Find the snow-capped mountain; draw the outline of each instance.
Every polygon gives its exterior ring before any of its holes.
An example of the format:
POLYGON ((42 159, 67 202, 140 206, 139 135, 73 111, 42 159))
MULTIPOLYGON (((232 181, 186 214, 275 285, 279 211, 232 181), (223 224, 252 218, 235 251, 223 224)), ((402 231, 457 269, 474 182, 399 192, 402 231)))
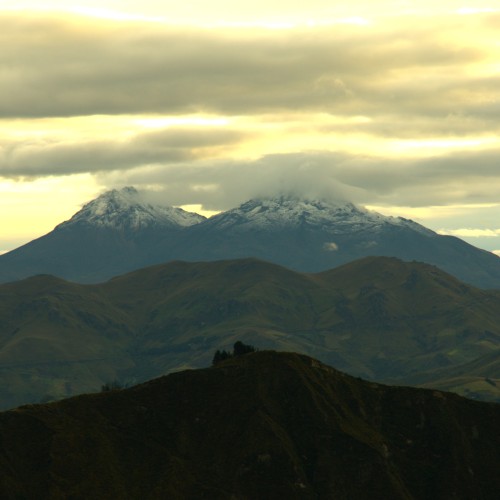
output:
POLYGON ((188 212, 179 208, 168 206, 148 203, 143 201, 139 192, 134 187, 126 187, 120 190, 115 189, 107 192, 88 203, 68 221, 62 223, 57 227, 64 228, 82 224, 126 230, 137 230, 152 227, 187 227, 202 222, 206 218, 198 214, 188 212))
POLYGON ((127 187, 120 190, 112 190, 89 202, 69 220, 60 224, 51 232, 13 251, 1 256, 0 263, 0 282, 11 281, 37 274, 51 274, 67 279, 80 282, 98 282, 138 268, 168 260, 170 255, 169 249, 180 237, 183 231, 205 220, 202 216, 170 206, 148 203, 135 188, 127 187))
POLYGON ((313 200, 292 196, 280 196, 269 198, 253 199, 235 208, 219 214, 189 228, 176 252, 187 260, 215 260, 232 258, 255 257, 274 262, 298 271, 317 272, 332 268, 350 261, 367 256, 389 256, 411 261, 415 260, 435 265, 469 283, 485 287, 500 287, 500 258, 490 253, 476 248, 457 238, 441 235, 413 221, 399 217, 388 217, 345 201, 327 200, 313 200))
POLYGON ((61 224, 48 234, 0 257, 0 282, 15 280, 35 274, 45 273, 80 282, 97 282, 142 267, 171 260, 202 261, 253 257, 277 263, 298 271, 319 272, 365 256, 387 256, 433 264, 464 281, 484 288, 500 288, 500 258, 454 237, 440 235, 410 220, 398 217, 388 217, 344 201, 332 200, 315 200, 293 196, 281 196, 250 200, 235 208, 206 219, 177 208, 147 203, 133 187, 107 192, 87 204, 68 221, 61 224))
POLYGON ((212 217, 206 224, 218 229, 243 231, 248 230, 272 230, 306 228, 312 228, 334 234, 353 233, 361 231, 377 231, 389 226, 405 227, 429 235, 434 235, 434 232, 410 220, 399 217, 388 217, 355 205, 349 202, 330 200, 312 200, 290 196, 282 196, 274 198, 267 198, 253 199, 235 208, 212 217))

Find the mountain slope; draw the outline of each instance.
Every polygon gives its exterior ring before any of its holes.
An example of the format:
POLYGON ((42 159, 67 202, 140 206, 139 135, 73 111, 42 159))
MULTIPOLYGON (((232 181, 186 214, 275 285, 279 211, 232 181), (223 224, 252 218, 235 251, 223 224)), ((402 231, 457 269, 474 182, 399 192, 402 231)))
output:
POLYGON ((127 313, 90 288, 66 282, 56 278, 42 275, 28 280, 0 286, 0 402, 2 408, 62 395, 94 391, 106 380, 113 380, 118 372, 132 369, 135 365, 127 349, 133 336, 133 325, 127 313))
POLYGON ((97 282, 133 269, 163 261, 163 252, 178 236, 186 228, 205 219, 201 216, 186 212, 182 209, 149 204, 143 201, 139 193, 133 188, 124 188, 119 191, 115 190, 109 191, 87 204, 68 221, 61 223, 52 232, 0 257, 0 281, 4 282, 17 280, 37 274, 52 274, 72 281, 83 282, 97 282), (158 244, 163 248, 157 254, 158 244))
POLYGON ((0 414, 0 497, 7 499, 21 498, 42 500, 47 498, 174 499, 286 498, 291 499, 432 499, 467 498, 496 499, 500 486, 498 471, 500 464, 499 405, 475 402, 437 391, 386 387, 351 378, 306 356, 271 352, 259 352, 232 359, 210 369, 181 372, 123 391, 83 396, 48 405, 29 406, 0 414))
POLYGON ((457 370, 485 357, 500 354, 500 292, 484 291, 468 286, 432 266, 389 258, 373 257, 354 262, 327 272, 316 274, 297 273, 276 265, 251 259, 205 263, 173 262, 136 271, 99 285, 80 285, 67 283, 49 276, 41 276, 0 286, 0 371, 1 403, 4 408, 50 396, 62 397, 84 390, 98 390, 101 384, 117 379, 127 381, 146 380, 173 370, 209 365, 216 348, 229 348, 239 339, 259 347, 307 353, 349 373, 374 380, 405 384, 432 383, 464 393, 473 376, 475 381, 474 396, 500 400, 500 373, 498 364, 490 363, 493 371, 483 372, 477 367, 458 384, 442 385, 457 370))
POLYGON ((457 238, 440 235, 410 220, 398 217, 388 217, 356 206, 348 202, 316 201, 292 197, 251 200, 234 209, 217 215, 191 228, 174 248, 174 254, 188 260, 211 260, 250 257, 271 261, 298 271, 317 272, 335 267, 366 256, 390 256, 409 261, 415 260, 435 265, 464 281, 483 288, 500 288, 500 257, 472 246, 457 238))
POLYGON ((7 282, 37 274, 52 274, 69 280, 87 283, 101 282, 114 276, 149 265, 174 260, 205 261, 253 257, 277 263, 301 272, 319 272, 367 256, 393 256, 409 261, 415 260, 435 265, 466 282, 482 288, 500 288, 500 257, 476 248, 457 238, 440 235, 412 221, 397 217, 387 217, 364 209, 347 202, 311 200, 291 196, 251 200, 236 208, 207 219, 173 207, 153 206, 142 200, 142 195, 131 188, 106 193, 88 204, 70 220, 61 224, 52 232, 0 257, 0 282, 7 282))

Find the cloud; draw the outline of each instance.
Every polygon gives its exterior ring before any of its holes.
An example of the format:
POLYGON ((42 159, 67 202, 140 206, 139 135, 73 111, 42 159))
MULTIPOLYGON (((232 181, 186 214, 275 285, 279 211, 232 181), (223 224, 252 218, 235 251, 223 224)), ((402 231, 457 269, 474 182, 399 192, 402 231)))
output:
POLYGON ((227 209, 251 197, 291 192, 311 197, 335 197, 378 206, 418 207, 497 202, 500 177, 498 162, 500 152, 494 142, 500 134, 500 78, 494 71, 498 15, 485 13, 464 24, 464 16, 440 16, 382 19, 363 27, 336 25, 285 30, 184 28, 164 24, 116 22, 78 18, 34 17, 25 12, 0 16, 0 44, 7 49, 0 52, 0 176, 20 179, 91 172, 104 187, 131 185, 155 189, 175 204, 203 204, 205 209, 227 209), (217 128, 193 124, 145 130, 138 124, 102 134, 104 117, 112 121, 182 118, 208 115, 228 123, 217 128), (75 124, 71 134, 48 131, 48 121, 64 127, 64 121, 75 124), (451 153, 429 156, 429 149, 437 150, 449 141, 451 153), (39 123, 42 134, 33 125, 21 132, 18 123, 39 123), (432 142, 425 154, 419 147, 432 142), (93 120, 97 126, 94 132, 89 125, 93 120), (81 130, 78 120, 87 120, 81 130), (393 151, 400 146, 400 158, 393 151))
POLYGON ((463 7, 458 9, 458 13, 462 15, 467 15, 482 14, 487 13, 498 12, 498 9, 488 8, 463 7))
POLYGON ((361 114, 375 117, 382 124, 399 122, 398 126, 385 127, 386 133, 392 133, 408 122, 408 134, 425 122, 426 130, 432 130, 435 118, 444 119, 457 113, 463 120, 448 120, 448 126, 438 123, 439 128, 460 133, 478 126, 483 130, 488 128, 483 122, 497 126, 496 113, 490 108, 498 96, 499 77, 472 78, 465 69, 487 58, 486 49, 468 41, 450 43, 445 34, 449 29, 456 35, 457 27, 442 20, 430 22, 425 28, 412 26, 410 38, 406 26, 356 29, 339 25, 313 29, 277 30, 191 30, 177 27, 120 23, 87 22, 11 16, 5 15, 0 20, 0 43, 10 49, 2 52, 0 63, 4 70, 0 77, 0 117, 34 117, 137 113, 181 113, 208 112, 229 115, 242 115, 291 111, 323 112, 348 116, 361 114))
POLYGON ((0 175, 4 177, 35 177, 55 175, 66 175, 85 172, 96 172, 131 169, 148 165, 176 163, 183 161, 195 160, 201 156, 205 158, 217 151, 231 146, 244 138, 244 134, 233 130, 194 128, 169 128, 139 133, 129 136, 103 140, 83 140, 79 142, 54 141, 43 139, 34 139, 6 142, 0 148, 0 175))
POLYGON ((23 138, 5 137, 0 146, 0 176, 14 178, 30 178, 81 173, 94 173, 104 185, 112 186, 119 185, 156 186, 172 193, 176 204, 209 204, 205 208, 216 209, 228 208, 251 197, 271 195, 277 192, 293 192, 312 197, 332 197, 350 200, 363 204, 412 207, 497 202, 500 179, 498 164, 500 149, 494 148, 477 151, 461 151, 422 158, 386 158, 379 156, 327 151, 311 151, 264 155, 254 160, 230 159, 234 148, 242 147, 257 136, 265 136, 265 131, 248 130, 230 124, 221 126, 175 126, 146 130, 138 128, 98 139, 74 137, 70 140, 36 136, 23 138))
POLYGON ((154 166, 132 170, 124 174, 104 173, 99 176, 99 180, 105 185, 130 184, 147 187, 155 186, 164 193, 169 202, 174 205, 191 204, 202 204, 206 210, 221 210, 231 208, 251 198, 271 196, 282 194, 294 194, 311 198, 331 198, 349 200, 357 197, 357 189, 335 179, 335 170, 327 167, 345 159, 342 155, 318 153, 269 155, 254 161, 229 161, 223 160, 174 165, 154 166))
POLYGON ((498 197, 497 187, 500 182, 500 171, 496 168, 500 150, 466 154, 461 151, 455 154, 416 160, 388 160, 384 158, 323 151, 268 155, 253 161, 231 160, 203 161, 165 165, 153 165, 118 173, 101 173, 98 180, 106 185, 121 185, 154 186, 165 192, 172 204, 202 204, 206 209, 221 210, 230 208, 253 197, 290 193, 313 198, 332 198, 352 201, 360 204, 415 207, 434 205, 446 206, 466 201, 472 204, 478 200, 483 204, 489 201, 496 204, 498 197))
POLYGON ((463 228, 458 229, 441 229, 437 231, 439 234, 456 236, 462 238, 462 237, 471 238, 494 237, 500 237, 500 229, 485 229, 463 228))
POLYGON ((335 242, 326 242, 323 247, 327 251, 338 251, 339 247, 335 242))

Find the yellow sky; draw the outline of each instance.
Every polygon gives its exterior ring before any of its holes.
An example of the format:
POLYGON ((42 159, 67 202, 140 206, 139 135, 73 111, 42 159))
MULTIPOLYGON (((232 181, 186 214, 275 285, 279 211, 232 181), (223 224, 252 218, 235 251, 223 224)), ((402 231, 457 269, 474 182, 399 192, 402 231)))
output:
POLYGON ((155 22, 181 22, 185 24, 208 24, 226 21, 240 24, 247 23, 290 23, 334 21, 359 18, 366 18, 370 19, 398 15, 423 15, 432 16, 455 13, 466 15, 495 11, 499 8, 498 3, 492 0, 476 4, 452 0, 444 0, 438 3, 431 0, 412 1, 408 0, 354 0, 350 2, 337 3, 326 0, 312 0, 306 4, 298 0, 277 0, 270 2, 264 0, 242 1, 237 3, 225 0, 178 2, 158 0, 83 0, 76 2, 60 0, 46 0, 42 3, 35 0, 19 0, 14 3, 9 0, 0 2, 0 8, 16 10, 34 10, 76 12, 116 20, 144 19, 155 22))
MULTIPOLYGON (((0 103, 0 252, 47 232, 103 190, 128 184, 164 191, 167 204, 199 206, 210 211, 226 209, 273 186, 299 187, 305 175, 310 189, 326 185, 386 213, 411 216, 436 229, 477 229, 476 235, 498 234, 500 170, 497 165, 499 145, 500 1, 490 1, 474 6, 454 1, 356 1, 334 6, 331 1, 177 2, 125 1, 66 2, 0 1, 0 91, 4 97, 0 103)), ((476 241, 497 248, 494 237, 476 241)))

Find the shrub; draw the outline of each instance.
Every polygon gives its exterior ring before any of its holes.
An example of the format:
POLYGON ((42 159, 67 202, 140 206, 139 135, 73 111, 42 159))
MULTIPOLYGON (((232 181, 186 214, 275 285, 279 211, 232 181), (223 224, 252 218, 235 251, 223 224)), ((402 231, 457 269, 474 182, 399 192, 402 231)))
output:
POLYGON ((231 357, 231 354, 224 350, 220 351, 221 350, 217 350, 214 355, 212 362, 213 365, 215 365, 222 361, 231 357))
POLYGON ((252 345, 248 345, 238 340, 234 345, 232 354, 224 350, 217 350, 214 355, 212 362, 212 365, 215 365, 229 358, 243 355, 251 352, 255 352, 257 350, 252 345))
POLYGON ((124 388, 124 385, 117 380, 114 381, 106 383, 101 386, 101 392, 107 392, 112 391, 119 390, 124 388))

